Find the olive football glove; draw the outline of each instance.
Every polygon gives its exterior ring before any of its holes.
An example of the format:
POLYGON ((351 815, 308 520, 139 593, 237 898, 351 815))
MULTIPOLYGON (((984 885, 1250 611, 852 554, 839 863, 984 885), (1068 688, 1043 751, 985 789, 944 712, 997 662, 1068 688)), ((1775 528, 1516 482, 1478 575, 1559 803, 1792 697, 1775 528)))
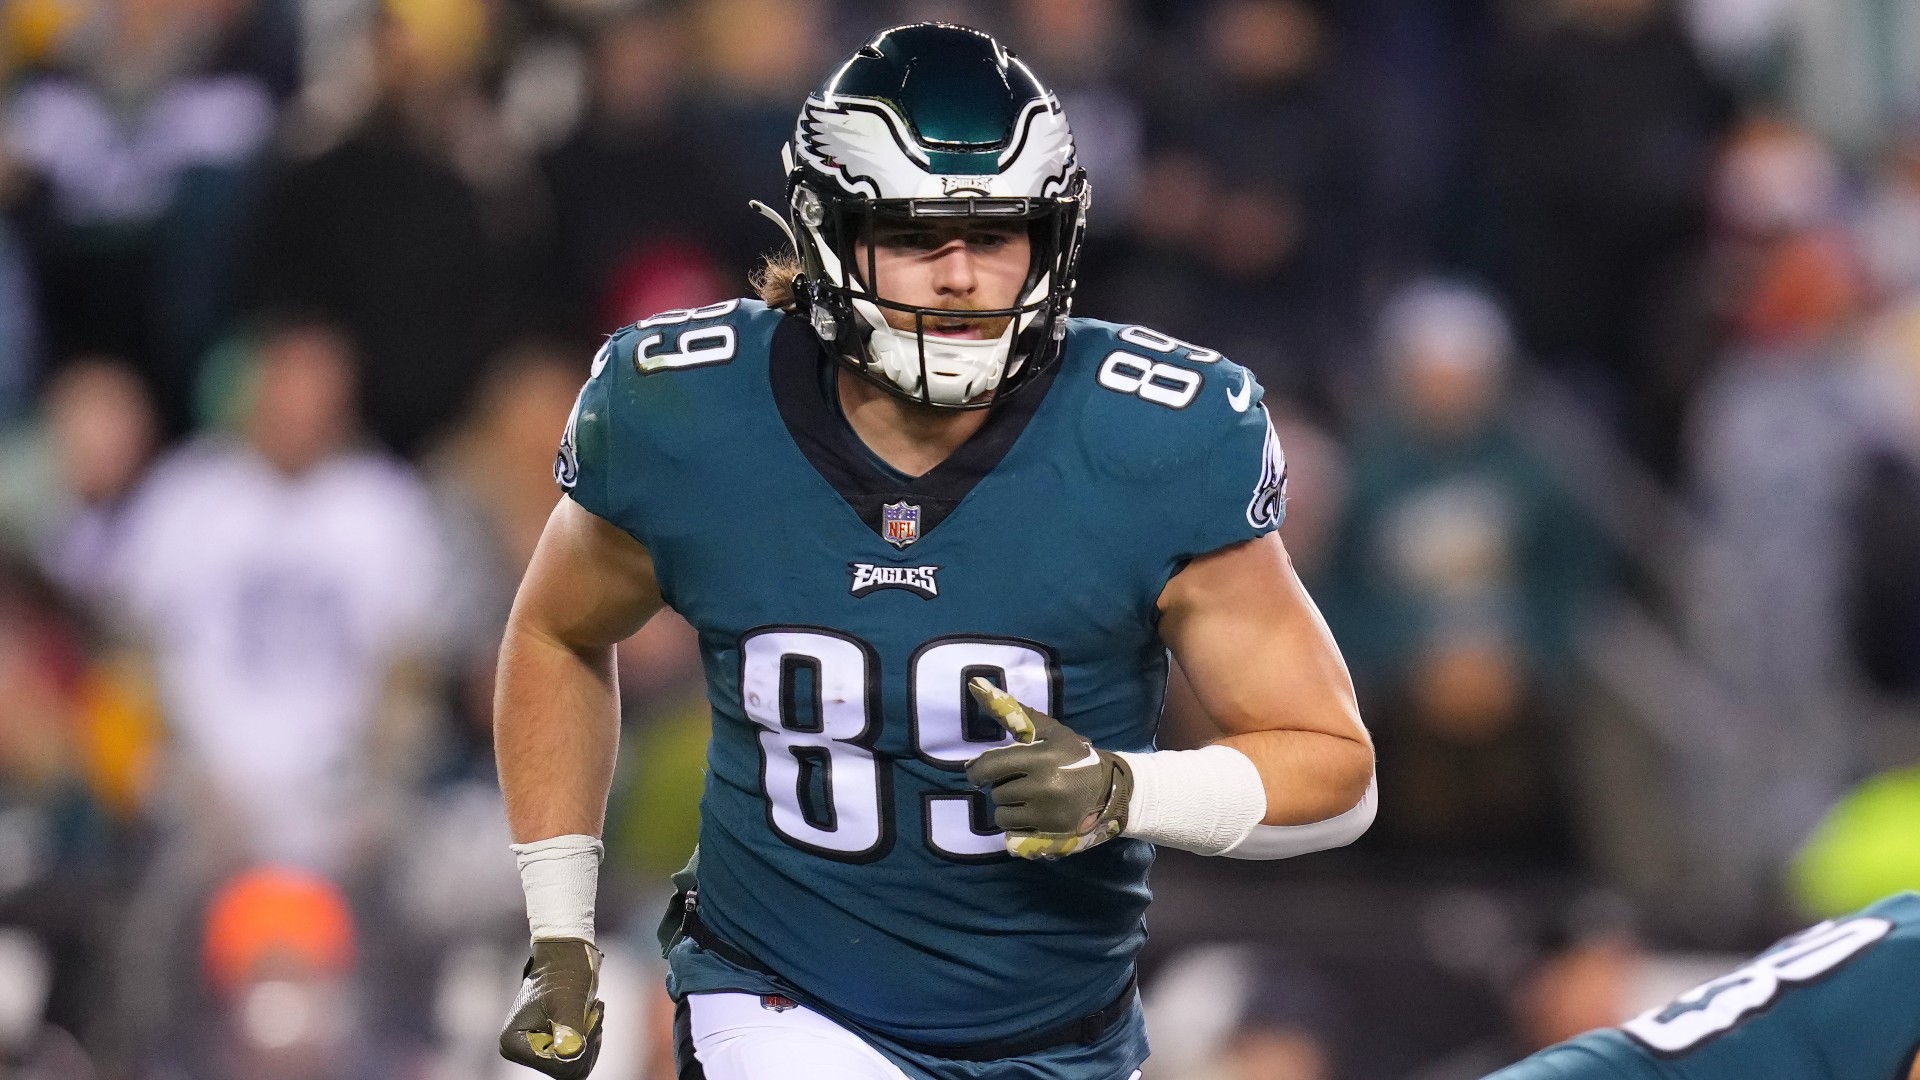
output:
POLYGON ((1026 859, 1051 859, 1085 850, 1118 836, 1125 826, 1133 777, 1123 757, 1095 748, 1091 741, 1050 716, 1026 706, 987 680, 976 677, 968 685, 973 696, 1017 742, 985 751, 965 771, 970 783, 989 789, 996 824, 1005 831, 1007 851, 1026 859))
POLYGON ((534 940, 519 993, 499 1040, 503 1057, 560 1080, 584 1080, 592 1069, 601 1047, 603 1004, 596 996, 601 954, 595 946, 578 938, 534 940))

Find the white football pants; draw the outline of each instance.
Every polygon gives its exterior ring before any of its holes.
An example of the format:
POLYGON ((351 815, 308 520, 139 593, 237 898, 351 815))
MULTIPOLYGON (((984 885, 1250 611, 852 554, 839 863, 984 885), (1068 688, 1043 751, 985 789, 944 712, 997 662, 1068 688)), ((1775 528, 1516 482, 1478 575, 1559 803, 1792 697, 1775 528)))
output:
MULTIPOLYGON (((690 994, 686 999, 694 1052, 707 1080, 910 1080, 898 1066, 854 1033, 800 1004, 777 1009, 764 1005, 760 995, 732 992, 690 994)), ((1139 1080, 1136 1070, 1130 1080, 1139 1080)))
POLYGON ((909 1080, 897 1065, 856 1035, 814 1011, 798 1005, 777 1010, 763 1005, 761 995, 722 992, 693 994, 686 998, 695 1056, 709 1080, 909 1080))

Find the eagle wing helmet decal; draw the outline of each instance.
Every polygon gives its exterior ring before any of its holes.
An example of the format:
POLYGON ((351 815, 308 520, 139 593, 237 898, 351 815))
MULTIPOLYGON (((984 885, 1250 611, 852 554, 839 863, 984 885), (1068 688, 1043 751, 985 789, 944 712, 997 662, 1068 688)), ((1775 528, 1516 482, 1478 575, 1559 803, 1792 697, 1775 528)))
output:
POLYGON ((1017 136, 1000 157, 1001 174, 996 178, 1004 191, 1016 194, 1037 191, 1044 196, 1060 195, 1077 165, 1075 146, 1063 113, 1055 96, 1049 93, 1045 98, 1030 102, 1017 123, 1017 136))
MULTIPOLYGON (((945 198, 951 190, 932 170, 929 159, 892 103, 876 98, 814 95, 805 100, 793 139, 807 164, 835 178, 847 193, 876 199, 945 198)), ((1015 125, 1015 136, 997 158, 998 173, 986 176, 987 189, 977 192, 988 197, 1051 196, 1063 192, 1077 163, 1073 139, 1055 95, 1029 101, 1015 125)))
POLYGON ((833 101, 810 95, 803 107, 794 139, 807 161, 823 172, 833 175, 849 193, 876 198, 894 198, 923 186, 921 180, 929 175, 926 154, 913 144, 905 122, 888 103, 877 99, 835 97, 833 101))

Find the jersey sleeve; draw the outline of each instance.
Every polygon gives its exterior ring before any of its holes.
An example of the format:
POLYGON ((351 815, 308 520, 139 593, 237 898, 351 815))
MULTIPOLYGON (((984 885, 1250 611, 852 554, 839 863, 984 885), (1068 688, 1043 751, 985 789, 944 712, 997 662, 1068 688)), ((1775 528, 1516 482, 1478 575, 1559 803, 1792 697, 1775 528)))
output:
POLYGON ((609 360, 616 350, 620 335, 615 335, 602 345, 594 357, 589 377, 579 392, 561 438, 553 467, 554 480, 571 499, 596 515, 612 522, 617 517, 612 483, 613 425, 610 386, 618 376, 608 372, 609 360))
POLYGON ((765 339, 781 316, 755 301, 730 300, 701 307, 663 312, 614 332, 595 355, 586 381, 575 402, 553 465, 556 482, 576 503, 645 543, 671 517, 673 501, 692 481, 685 468, 675 463, 679 448, 693 445, 710 430, 726 430, 728 402, 738 397, 740 357, 749 354, 763 358, 757 371, 764 373, 765 339))
POLYGON ((1285 516, 1287 467, 1284 453, 1265 406, 1260 401, 1261 389, 1250 372, 1241 371, 1240 395, 1228 395, 1229 408, 1245 403, 1244 409, 1235 408, 1221 419, 1189 497, 1188 520, 1191 530, 1185 554, 1195 557, 1238 542, 1262 536, 1279 528, 1285 516))

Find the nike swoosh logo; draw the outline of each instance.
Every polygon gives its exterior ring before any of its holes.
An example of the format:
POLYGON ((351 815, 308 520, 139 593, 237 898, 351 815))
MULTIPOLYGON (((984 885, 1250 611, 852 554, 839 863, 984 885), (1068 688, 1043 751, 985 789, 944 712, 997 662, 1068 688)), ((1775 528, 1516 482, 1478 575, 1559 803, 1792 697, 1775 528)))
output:
POLYGON ((1062 770, 1076 770, 1098 765, 1101 759, 1096 750, 1089 748, 1082 759, 1067 765, 1061 766, 1062 770))
POLYGON ((1238 413, 1245 413, 1251 404, 1251 378, 1247 372, 1241 371, 1241 384, 1238 392, 1228 391, 1228 403, 1233 410, 1238 413))

